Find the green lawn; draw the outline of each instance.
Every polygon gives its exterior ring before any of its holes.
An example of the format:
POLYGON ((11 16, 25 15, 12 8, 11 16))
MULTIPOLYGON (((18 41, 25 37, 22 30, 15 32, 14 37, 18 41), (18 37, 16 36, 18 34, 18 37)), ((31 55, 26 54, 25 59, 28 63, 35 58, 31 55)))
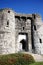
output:
POLYGON ((34 57, 29 54, 17 53, 16 54, 12 54, 4 55, 0 55, 0 65, 28 65, 35 62, 34 58, 32 58, 34 57))
POLYGON ((32 65, 43 65, 43 62, 34 62, 36 63, 29 64, 32 65))
POLYGON ((0 65, 43 65, 43 62, 35 62, 34 58, 32 58, 34 57, 29 54, 15 53, 17 54, 12 54, 4 55, 0 55, 0 65))

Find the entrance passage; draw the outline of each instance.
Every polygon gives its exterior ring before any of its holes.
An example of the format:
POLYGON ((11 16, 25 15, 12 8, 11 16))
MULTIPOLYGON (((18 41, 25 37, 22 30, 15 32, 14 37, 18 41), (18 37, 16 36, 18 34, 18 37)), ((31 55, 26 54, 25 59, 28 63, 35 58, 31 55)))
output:
POLYGON ((22 43, 22 49, 26 51, 26 41, 27 40, 23 39, 19 42, 22 43))
POLYGON ((21 46, 22 50, 27 51, 28 51, 28 34, 26 33, 19 33, 19 37, 18 40, 19 38, 19 43, 22 44, 22 48, 21 46))

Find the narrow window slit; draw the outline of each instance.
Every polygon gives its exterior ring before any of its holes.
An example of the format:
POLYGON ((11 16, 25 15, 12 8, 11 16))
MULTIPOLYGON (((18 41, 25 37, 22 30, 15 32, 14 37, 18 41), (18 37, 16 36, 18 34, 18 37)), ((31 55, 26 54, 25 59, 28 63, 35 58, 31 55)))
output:
POLYGON ((34 24, 34 30, 36 30, 36 26, 34 24))
POLYGON ((41 38, 40 40, 39 38, 40 42, 41 44, 42 42, 41 38))
POLYGON ((9 19, 7 22, 7 27, 9 27, 9 19))
POLYGON ((24 31, 24 26, 23 29, 24 31))

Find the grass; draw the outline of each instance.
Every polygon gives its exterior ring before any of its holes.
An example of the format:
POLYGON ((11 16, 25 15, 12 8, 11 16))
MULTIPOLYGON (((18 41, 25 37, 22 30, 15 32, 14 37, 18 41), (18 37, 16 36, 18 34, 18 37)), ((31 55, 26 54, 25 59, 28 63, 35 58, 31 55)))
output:
POLYGON ((4 55, 0 55, 0 65, 43 65, 43 62, 35 62, 34 58, 32 58, 34 57, 29 54, 15 53, 17 54, 12 54, 4 55))
POLYGON ((34 62, 36 63, 29 64, 32 65, 43 65, 43 62, 34 62))
POLYGON ((35 62, 34 58, 32 58, 34 57, 29 54, 24 54, 18 53, 20 54, 12 54, 4 55, 0 55, 0 65, 28 65, 35 62))

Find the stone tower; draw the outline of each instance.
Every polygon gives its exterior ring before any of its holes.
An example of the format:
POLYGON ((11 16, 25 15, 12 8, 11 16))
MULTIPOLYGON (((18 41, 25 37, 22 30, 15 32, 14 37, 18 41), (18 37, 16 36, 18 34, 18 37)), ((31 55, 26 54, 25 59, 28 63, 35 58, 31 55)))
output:
POLYGON ((21 52, 28 52, 40 54, 43 54, 43 30, 42 32, 43 28, 43 25, 42 20, 40 15, 36 14, 23 14, 17 13, 10 9, 6 8, 7 9, 0 9, 0 54, 7 54, 21 52), (41 33, 40 31, 41 29, 41 33))
POLYGON ((0 11, 0 54, 1 54, 14 53, 15 51, 15 33, 14 35, 15 31, 14 33, 15 27, 15 20, 14 16, 15 16, 13 11, 9 9, 3 9, 1 10, 0 11))

